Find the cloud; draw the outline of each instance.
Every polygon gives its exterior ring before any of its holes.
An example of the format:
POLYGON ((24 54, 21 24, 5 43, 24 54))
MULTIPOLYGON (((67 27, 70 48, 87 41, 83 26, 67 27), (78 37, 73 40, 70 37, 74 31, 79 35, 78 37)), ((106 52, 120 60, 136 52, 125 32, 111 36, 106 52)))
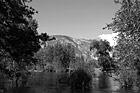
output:
POLYGON ((118 43, 116 43, 116 38, 115 38, 117 35, 117 33, 113 33, 109 34, 104 34, 97 36, 103 40, 108 40, 106 41, 110 42, 111 47, 112 46, 114 46, 118 43))

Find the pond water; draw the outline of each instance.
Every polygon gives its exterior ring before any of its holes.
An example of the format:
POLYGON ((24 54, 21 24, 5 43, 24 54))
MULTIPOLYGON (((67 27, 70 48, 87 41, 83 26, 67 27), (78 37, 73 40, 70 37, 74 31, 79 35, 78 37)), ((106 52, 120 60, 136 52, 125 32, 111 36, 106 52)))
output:
POLYGON ((72 91, 70 87, 66 84, 61 84, 57 82, 58 80, 58 78, 62 77, 66 78, 64 76, 66 75, 62 74, 64 75, 58 73, 52 72, 41 72, 39 73, 34 73, 33 76, 31 76, 28 80, 28 84, 27 82, 26 87, 14 88, 7 90, 9 91, 3 92, 6 93, 139 93, 138 91, 130 90, 118 89, 118 86, 120 86, 116 83, 112 83, 110 78, 108 77, 104 74, 100 74, 99 77, 97 77, 94 81, 93 88, 89 91, 72 91))

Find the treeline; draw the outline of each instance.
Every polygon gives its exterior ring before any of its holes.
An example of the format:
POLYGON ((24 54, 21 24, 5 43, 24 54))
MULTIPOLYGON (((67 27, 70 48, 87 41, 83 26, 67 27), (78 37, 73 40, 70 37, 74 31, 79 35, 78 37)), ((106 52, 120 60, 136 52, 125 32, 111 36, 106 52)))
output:
POLYGON ((45 66, 50 65, 55 69, 53 70, 63 69, 63 70, 67 68, 69 68, 70 64, 74 63, 76 59, 75 53, 75 49, 74 46, 68 43, 69 44, 62 44, 58 42, 56 44, 52 45, 48 45, 47 47, 43 48, 41 48, 36 54, 35 52, 34 58, 36 58, 37 59, 39 64, 37 64, 45 70, 46 69, 45 66))
MULTIPOLYGON (((47 66, 52 66, 53 70, 57 70, 56 71, 60 70, 60 72, 62 71, 69 70, 67 69, 71 70, 75 70, 81 68, 85 69, 86 68, 85 66, 95 66, 94 63, 95 65, 95 60, 91 59, 90 58, 89 62, 84 62, 86 61, 83 55, 80 54, 75 51, 80 51, 77 48, 70 43, 63 43, 57 42, 52 45, 47 44, 49 45, 48 46, 44 48, 41 48, 36 54, 35 52, 34 58, 37 59, 38 62, 37 62, 40 67, 44 70, 48 69, 47 68, 47 66)), ((86 67, 88 68, 90 67, 86 67)), ((93 67, 92 68, 93 70, 93 67)))

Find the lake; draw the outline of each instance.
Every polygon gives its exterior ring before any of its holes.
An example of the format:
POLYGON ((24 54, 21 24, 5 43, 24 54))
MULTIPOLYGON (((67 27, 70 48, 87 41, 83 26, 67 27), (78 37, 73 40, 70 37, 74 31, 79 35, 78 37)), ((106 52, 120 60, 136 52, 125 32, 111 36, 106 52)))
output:
POLYGON ((111 78, 110 78, 106 75, 105 74, 101 74, 97 77, 94 80, 93 88, 89 91, 72 91, 70 87, 71 86, 67 86, 69 85, 64 83, 62 84, 61 85, 58 81, 59 78, 64 77, 64 79, 67 75, 68 74, 63 74, 52 72, 35 72, 37 73, 33 73, 33 74, 30 78, 29 76, 28 83, 27 82, 26 87, 14 88, 7 90, 9 91, 3 92, 6 93, 138 93, 138 91, 131 90, 119 89, 119 84, 116 83, 118 82, 112 82, 111 78))

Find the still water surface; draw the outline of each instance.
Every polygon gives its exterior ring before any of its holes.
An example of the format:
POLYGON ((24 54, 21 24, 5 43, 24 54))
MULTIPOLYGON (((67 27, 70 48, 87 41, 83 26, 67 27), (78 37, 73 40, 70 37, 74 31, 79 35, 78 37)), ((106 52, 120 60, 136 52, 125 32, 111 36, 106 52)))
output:
POLYGON ((60 84, 56 81, 58 81, 58 78, 65 76, 57 73, 49 72, 51 73, 47 72, 43 72, 45 73, 33 73, 35 74, 31 77, 29 79, 26 87, 19 88, 15 88, 11 89, 4 93, 140 93, 140 92, 132 90, 126 90, 122 89, 116 90, 117 86, 112 87, 112 85, 108 82, 112 81, 108 77, 103 74, 100 75, 95 82, 93 86, 93 90, 92 88, 91 91, 72 91, 68 85, 66 84, 60 84))

